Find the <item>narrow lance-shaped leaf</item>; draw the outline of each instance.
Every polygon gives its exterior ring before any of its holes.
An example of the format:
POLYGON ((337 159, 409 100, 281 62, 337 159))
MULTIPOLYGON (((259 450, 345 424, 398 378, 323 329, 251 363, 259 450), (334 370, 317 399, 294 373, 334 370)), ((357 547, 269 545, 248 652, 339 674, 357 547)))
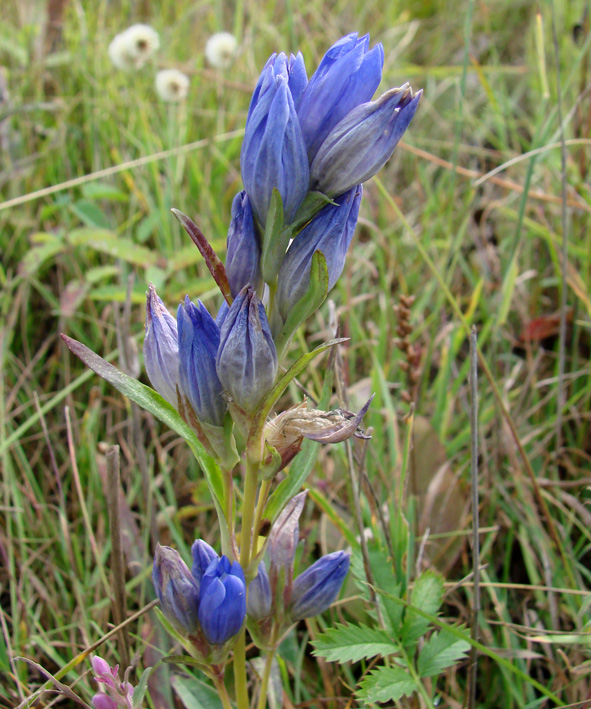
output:
POLYGON ((81 343, 63 334, 62 338, 70 350, 92 370, 115 387, 120 392, 165 423, 187 441, 204 472, 211 491, 224 510, 225 501, 221 473, 215 461, 206 452, 193 430, 180 416, 177 411, 156 392, 152 389, 125 374, 81 343))
POLYGON ((314 647, 314 655, 322 657, 329 661, 334 661, 342 663, 350 661, 355 662, 365 659, 369 659, 377 655, 386 656, 398 653, 399 649, 390 639, 387 633, 380 629, 361 625, 347 625, 337 624, 335 628, 330 628, 311 643, 314 647))
POLYGON ((224 265, 215 252, 201 231, 193 221, 186 215, 173 207, 172 212, 185 229, 201 253, 210 272, 229 306, 232 302, 232 297, 230 288, 224 265))

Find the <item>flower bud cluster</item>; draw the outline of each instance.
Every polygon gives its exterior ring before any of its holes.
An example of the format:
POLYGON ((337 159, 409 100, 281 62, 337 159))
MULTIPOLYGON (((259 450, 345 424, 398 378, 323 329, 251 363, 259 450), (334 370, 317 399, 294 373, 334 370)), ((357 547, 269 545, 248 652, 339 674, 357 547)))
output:
POLYGON ((264 560, 259 566, 256 577, 249 586, 247 604, 247 614, 252 635, 262 642, 268 637, 272 620, 278 623, 279 634, 294 622, 317 615, 327 610, 336 599, 349 569, 350 557, 346 552, 339 551, 325 555, 293 579, 295 555, 299 537, 299 521, 307 494, 305 490, 289 501, 273 526, 268 542, 269 573, 264 560))
MULTIPOLYGON (((244 245, 242 268, 229 276, 233 290, 243 286, 245 270, 264 278, 273 289, 277 280, 278 294, 272 320, 280 331, 290 312, 304 296, 309 286, 312 257, 317 250, 325 256, 329 291, 340 276, 357 221, 362 193, 361 184, 377 173, 390 157, 416 112, 422 92, 413 93, 408 84, 387 91, 374 101, 370 100, 381 82, 384 57, 382 44, 369 49, 369 37, 353 33, 334 43, 309 81, 302 55, 272 54, 261 73, 250 104, 241 156, 241 168, 245 191, 239 199, 250 204, 249 214, 241 221, 244 245), (282 207, 282 222, 279 226, 289 238, 278 238, 273 195, 279 193, 282 207), (306 198, 316 192, 323 193, 328 199, 314 208, 306 207, 306 198), (257 258, 262 259, 263 269, 258 268, 257 258)), ((234 219, 228 238, 228 252, 235 261, 236 225, 234 219)))
POLYGON ((220 556, 204 541, 196 540, 192 548, 193 564, 190 570, 177 552, 171 548, 157 545, 152 574, 154 586, 163 614, 178 632, 189 639, 204 659, 208 657, 213 646, 223 646, 234 638, 241 629, 246 613, 246 589, 244 573, 238 561, 231 563, 226 556, 220 556))
POLYGON ((93 656, 91 660, 92 667, 95 674, 95 679, 99 684, 102 690, 93 696, 92 700, 92 704, 95 709, 132 709, 134 688, 127 680, 127 672, 124 680, 120 682, 118 674, 119 666, 111 667, 105 660, 98 656, 93 656))

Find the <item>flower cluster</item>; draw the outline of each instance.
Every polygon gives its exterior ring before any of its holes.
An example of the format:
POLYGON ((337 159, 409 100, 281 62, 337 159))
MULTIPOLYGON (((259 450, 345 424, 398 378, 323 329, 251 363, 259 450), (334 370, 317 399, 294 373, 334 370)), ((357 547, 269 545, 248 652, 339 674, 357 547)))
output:
POLYGON ((211 653, 211 646, 222 646, 240 632, 246 613, 246 589, 244 573, 238 562, 231 563, 226 556, 220 556, 205 542, 197 539, 192 547, 193 564, 190 570, 177 552, 169 547, 157 546, 153 568, 153 583, 164 614, 177 631, 190 639, 204 659, 211 653))
POLYGON ((103 690, 93 696, 92 703, 95 709, 132 709, 134 688, 127 680, 128 671, 124 680, 120 681, 118 676, 119 666, 117 665, 112 669, 105 660, 98 656, 93 656, 91 660, 92 667, 95 674, 95 679, 99 684, 103 690))
POLYGON ((276 521, 270 534, 267 551, 269 572, 264 561, 260 563, 256 577, 249 586, 247 609, 249 628, 256 641, 264 646, 271 633, 272 622, 277 623, 276 636, 280 634, 294 622, 317 615, 325 611, 336 600, 350 565, 350 556, 346 552, 338 551, 323 556, 294 579, 294 560, 299 537, 299 521, 307 494, 306 490, 292 498, 276 521))

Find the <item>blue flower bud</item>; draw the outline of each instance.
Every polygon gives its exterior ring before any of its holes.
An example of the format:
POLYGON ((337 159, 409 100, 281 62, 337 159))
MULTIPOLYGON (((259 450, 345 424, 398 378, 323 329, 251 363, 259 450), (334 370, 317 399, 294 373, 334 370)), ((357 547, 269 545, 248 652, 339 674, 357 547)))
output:
POLYGON ((177 387, 179 383, 178 338, 177 323, 157 294, 154 286, 150 283, 146 305, 146 330, 144 344, 144 361, 147 374, 154 389, 164 398, 176 408, 178 403, 177 394, 177 387))
POLYGON ((350 565, 350 555, 341 551, 325 555, 295 579, 292 590, 290 608, 291 619, 295 621, 315 616, 326 610, 334 601, 337 597, 350 565))
POLYGON ((285 53, 275 53, 268 59, 259 77, 251 99, 247 116, 247 124, 258 102, 262 87, 266 80, 268 67, 271 67, 274 77, 283 76, 288 79, 288 85, 296 110, 297 110, 303 93, 308 81, 304 60, 300 51, 295 57, 292 53, 288 62, 285 53))
POLYGON ((261 278, 260 269, 260 249, 249 199, 245 191, 241 191, 233 200, 231 216, 231 222, 227 238, 227 254, 225 267, 231 291, 233 298, 244 286, 251 285, 257 290, 261 278))
POLYGON ((247 608, 247 613, 250 618, 256 621, 264 620, 270 616, 272 608, 272 602, 269 578, 266 569, 265 563, 261 562, 259 566, 257 575, 248 587, 247 608))
POLYGON ((200 587, 203 576, 209 565, 212 561, 219 558, 219 556, 211 546, 202 540, 197 540, 193 543, 191 551, 192 551, 193 563, 191 571, 194 578, 197 583, 198 587, 200 587))
POLYGON ((293 98, 289 86, 289 77, 284 54, 283 59, 276 68, 275 64, 267 66, 260 81, 260 85, 251 105, 252 111, 247 120, 241 155, 242 178, 255 215, 261 225, 265 226, 273 189, 277 189, 281 195, 285 223, 290 223, 309 189, 309 162, 293 98))
POLYGON ((243 289, 233 302, 223 324, 220 334, 220 342, 217 358, 217 373, 224 388, 230 395, 235 403, 247 413, 252 413, 273 386, 277 372, 278 364, 277 354, 264 307, 254 290, 249 287, 243 289))
POLYGON ((179 344, 179 370, 181 387, 199 419, 215 426, 222 426, 226 408, 226 404, 222 395, 222 387, 217 375, 215 362, 220 338, 218 327, 200 300, 197 306, 191 302, 187 296, 184 304, 179 305, 177 313, 179 344))
POLYGON ((213 645, 222 645, 240 631, 246 614, 246 591, 244 574, 238 562, 231 564, 225 555, 212 561, 203 575, 200 590, 201 595, 198 616, 201 627, 209 643, 213 645))
POLYGON ((221 331, 222 326, 225 319, 229 311, 229 306, 226 300, 223 300, 215 320, 217 327, 221 331))
POLYGON ((161 605, 161 609, 165 616, 178 631, 184 634, 190 635, 196 632, 198 625, 199 589, 189 569, 174 549, 157 544, 152 575, 155 591, 161 605))
POLYGON ((406 85, 398 89, 392 89, 373 102, 364 103, 351 111, 330 133, 322 144, 311 164, 311 188, 323 192, 329 196, 339 195, 374 176, 389 159, 416 112, 422 91, 417 92, 414 96, 411 88, 406 85))
POLYGON ((298 115, 310 163, 327 136, 344 117, 355 107, 370 100, 380 83, 384 59, 383 46, 379 44, 369 51, 369 35, 358 38, 357 32, 342 38, 329 49, 305 89, 298 110, 298 115))
POLYGON ((310 272, 312 257, 316 251, 321 251, 326 260, 329 278, 328 290, 333 289, 343 270, 347 251, 352 239, 357 222, 363 187, 359 185, 335 200, 336 205, 327 205, 318 214, 296 237, 288 250, 278 275, 278 288, 275 302, 284 321, 290 310, 305 294, 310 282, 310 272))

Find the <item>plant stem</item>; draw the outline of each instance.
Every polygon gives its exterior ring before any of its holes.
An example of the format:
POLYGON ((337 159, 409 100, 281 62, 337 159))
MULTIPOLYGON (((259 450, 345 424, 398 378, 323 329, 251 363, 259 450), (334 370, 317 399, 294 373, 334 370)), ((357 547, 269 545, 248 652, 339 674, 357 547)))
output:
POLYGON ((271 481, 263 481, 261 487, 255 512, 253 531, 253 535, 251 551, 251 559, 258 553, 258 531, 260 527, 263 512, 271 485, 271 481))
POLYGON ((242 509, 242 522, 240 546, 240 563, 245 573, 250 561, 250 551, 251 547, 250 543, 258 483, 259 464, 247 459, 247 464, 245 486, 242 509))
POLYGON ((246 667, 245 642, 245 628, 243 628, 239 635, 233 650, 233 664, 235 683, 237 704, 239 709, 249 709, 249 701, 247 688, 246 667))
POLYGON ((257 709, 265 709, 267 704, 267 698, 268 686, 276 649, 277 635, 277 624, 274 624, 272 638, 272 649, 267 652, 266 661, 261 683, 257 709))
POLYGON ((223 674, 213 676, 213 680, 216 688, 218 691, 224 709, 232 709, 231 701, 224 682, 223 674))

